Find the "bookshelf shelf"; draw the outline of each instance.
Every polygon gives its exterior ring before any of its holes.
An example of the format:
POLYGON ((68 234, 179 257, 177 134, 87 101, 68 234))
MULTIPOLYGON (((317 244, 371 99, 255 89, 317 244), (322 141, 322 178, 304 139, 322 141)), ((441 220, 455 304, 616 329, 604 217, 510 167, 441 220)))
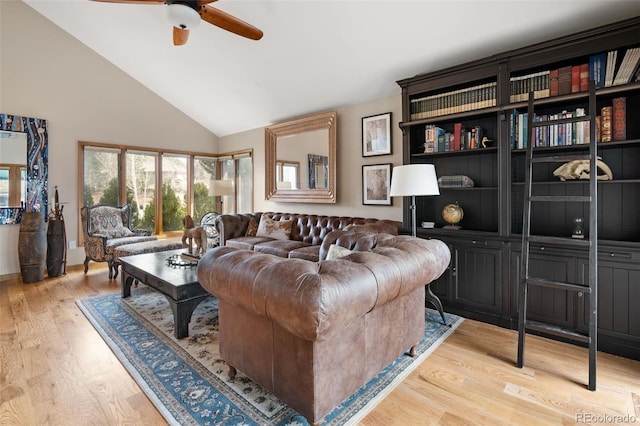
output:
MULTIPOLYGON (((615 121, 611 121, 611 141, 598 143, 598 154, 612 170, 614 180, 598 182, 598 233, 611 262, 599 265, 599 274, 609 281, 599 284, 603 292, 625 287, 625 301, 640 293, 640 279, 624 281, 622 277, 640 276, 640 163, 640 65, 633 70, 626 84, 598 83, 595 64, 612 51, 617 51, 615 75, 627 53, 640 46, 640 20, 639 16, 630 19, 568 36, 497 54, 479 60, 397 81, 402 90, 403 164, 428 163, 435 165, 437 175, 467 175, 475 182, 474 188, 442 188, 439 197, 417 197, 417 222, 434 221, 436 229, 418 229, 418 235, 425 238, 438 238, 450 244, 453 262, 450 271, 431 286, 450 312, 512 328, 517 326, 517 287, 524 200, 525 145, 518 149, 513 128, 516 116, 527 114, 529 89, 533 91, 536 115, 549 117, 562 116, 563 121, 549 123, 577 126, 575 116, 563 115, 564 111, 588 115, 588 91, 579 88, 556 93, 551 91, 552 70, 588 66, 589 78, 596 80, 596 114, 601 116, 623 97, 625 110, 618 107, 618 135, 614 137, 615 121), (417 115, 417 102, 484 84, 495 84, 495 105, 427 117, 417 115), (461 127, 467 130, 478 127, 492 141, 490 147, 460 150, 453 148, 425 152, 429 126, 439 127, 444 133, 454 134, 461 127), (465 210, 460 230, 441 229, 446 224, 440 215, 444 205, 456 202, 465 210)), ((574 216, 586 217, 585 211, 568 203, 541 203, 550 205, 532 210, 532 233, 562 237, 571 236, 574 216)), ((550 319, 542 307, 539 311, 539 318, 578 330, 584 329, 584 320, 577 315, 589 304, 582 298, 571 298, 561 292, 542 292, 537 299, 541 306, 565 307, 554 311, 550 319)), ((624 314, 612 329, 604 329, 599 341, 602 350, 640 359, 640 329, 630 324, 634 317, 624 314)), ((549 132, 549 137, 537 133, 535 141, 534 149, 558 156, 570 156, 588 151, 588 143, 581 143, 590 133, 584 128, 580 140, 571 128, 558 147, 557 131, 536 125, 534 130, 549 132)), ((540 267, 561 281, 577 280, 584 267, 583 254, 568 247, 559 256, 539 253, 540 267)), ((560 182, 552 173, 560 164, 543 168, 534 178, 534 190, 559 192, 563 195, 584 195, 589 181, 560 182)), ((614 300, 607 300, 598 307, 606 315, 617 310, 614 300)), ((405 200, 404 227, 410 226, 409 203, 405 200)))
POLYGON ((487 153, 491 152, 496 153, 497 151, 497 147, 489 147, 487 148, 480 148, 463 150, 455 151, 437 152, 431 153, 417 153, 411 154, 411 157, 417 157, 415 158, 426 157, 439 157, 460 156, 475 155, 483 153, 487 153))

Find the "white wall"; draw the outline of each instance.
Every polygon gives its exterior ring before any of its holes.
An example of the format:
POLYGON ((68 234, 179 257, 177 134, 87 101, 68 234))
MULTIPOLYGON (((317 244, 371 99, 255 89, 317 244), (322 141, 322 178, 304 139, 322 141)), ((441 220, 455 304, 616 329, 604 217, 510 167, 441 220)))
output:
MULTIPOLYGON (((78 157, 78 141, 89 141, 204 152, 218 152, 217 137, 43 17, 24 3, 17 1, 0 1, 0 113, 47 119, 49 128, 49 188, 52 195, 55 184, 59 187, 60 200, 69 203, 63 206, 68 240, 78 240, 79 205, 77 201, 78 157)), ((0 230, 0 275, 20 272, 17 254, 19 225, 1 225, 0 230)), ((68 265, 79 264, 85 259, 83 247, 68 252, 68 265)))
POLYGON ((222 152, 243 149, 254 149, 254 211, 271 211, 369 217, 402 221, 402 199, 392 198, 392 206, 374 206, 362 204, 362 165, 389 163, 396 165, 402 164, 402 133, 398 126, 401 115, 401 102, 400 87, 397 95, 361 104, 344 106, 334 109, 338 112, 337 143, 337 204, 311 204, 274 202, 265 200, 265 152, 264 129, 262 128, 219 138, 219 147, 222 152), (372 157, 362 157, 361 121, 363 117, 385 113, 392 112, 392 154, 372 157))

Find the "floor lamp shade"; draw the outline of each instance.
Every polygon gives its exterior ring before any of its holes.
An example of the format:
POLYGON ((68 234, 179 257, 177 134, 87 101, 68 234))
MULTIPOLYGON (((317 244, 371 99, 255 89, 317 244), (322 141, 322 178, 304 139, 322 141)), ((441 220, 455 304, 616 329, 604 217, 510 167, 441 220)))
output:
POLYGON ((215 197, 220 197, 220 212, 221 214, 225 213, 223 206, 223 196, 231 196, 235 195, 235 193, 233 185, 233 181, 229 180, 211 180, 209 188, 209 195, 215 197))
POLYGON ((433 195, 439 195, 439 189, 434 165, 430 164, 413 164, 398 166, 393 168, 390 195, 393 196, 410 196, 433 195))
POLYGON ((210 196, 227 196, 234 195, 233 181, 229 180, 212 180, 211 183, 209 193, 210 196))
POLYGON ((411 196, 411 202, 410 207, 412 219, 412 234, 415 238, 417 234, 416 211, 415 196, 421 196, 440 195, 434 164, 412 164, 399 166, 393 168, 390 193, 391 196, 411 196))

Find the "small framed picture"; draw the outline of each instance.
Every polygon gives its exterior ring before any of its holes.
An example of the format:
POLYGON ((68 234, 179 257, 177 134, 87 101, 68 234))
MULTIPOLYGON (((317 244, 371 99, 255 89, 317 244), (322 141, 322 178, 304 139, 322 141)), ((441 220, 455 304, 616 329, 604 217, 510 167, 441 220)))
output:
POLYGON ((391 205, 390 188, 392 163, 387 163, 386 164, 364 165, 362 167, 363 205, 391 205))
POLYGON ((392 154, 391 124, 391 112, 362 118, 362 157, 392 154))

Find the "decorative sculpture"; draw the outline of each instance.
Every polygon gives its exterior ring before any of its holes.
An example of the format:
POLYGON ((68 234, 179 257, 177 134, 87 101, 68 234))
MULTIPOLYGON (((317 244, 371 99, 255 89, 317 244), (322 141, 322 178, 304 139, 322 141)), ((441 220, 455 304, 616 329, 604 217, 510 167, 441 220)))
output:
MULTIPOLYGON (((553 175, 559 177, 562 181, 578 179, 590 179, 590 165, 589 160, 574 160, 566 163, 556 169, 553 173, 553 175)), ((597 168, 605 173, 597 175, 597 180, 613 180, 612 170, 598 157, 597 160, 597 168)))
POLYGON ((196 256, 204 254, 206 252, 207 244, 207 234, 204 228, 200 226, 196 227, 191 216, 188 215, 183 218, 184 233, 183 234, 182 241, 183 247, 188 247, 188 253, 196 256), (193 242, 195 242, 196 246, 195 252, 192 252, 193 248, 193 242))

